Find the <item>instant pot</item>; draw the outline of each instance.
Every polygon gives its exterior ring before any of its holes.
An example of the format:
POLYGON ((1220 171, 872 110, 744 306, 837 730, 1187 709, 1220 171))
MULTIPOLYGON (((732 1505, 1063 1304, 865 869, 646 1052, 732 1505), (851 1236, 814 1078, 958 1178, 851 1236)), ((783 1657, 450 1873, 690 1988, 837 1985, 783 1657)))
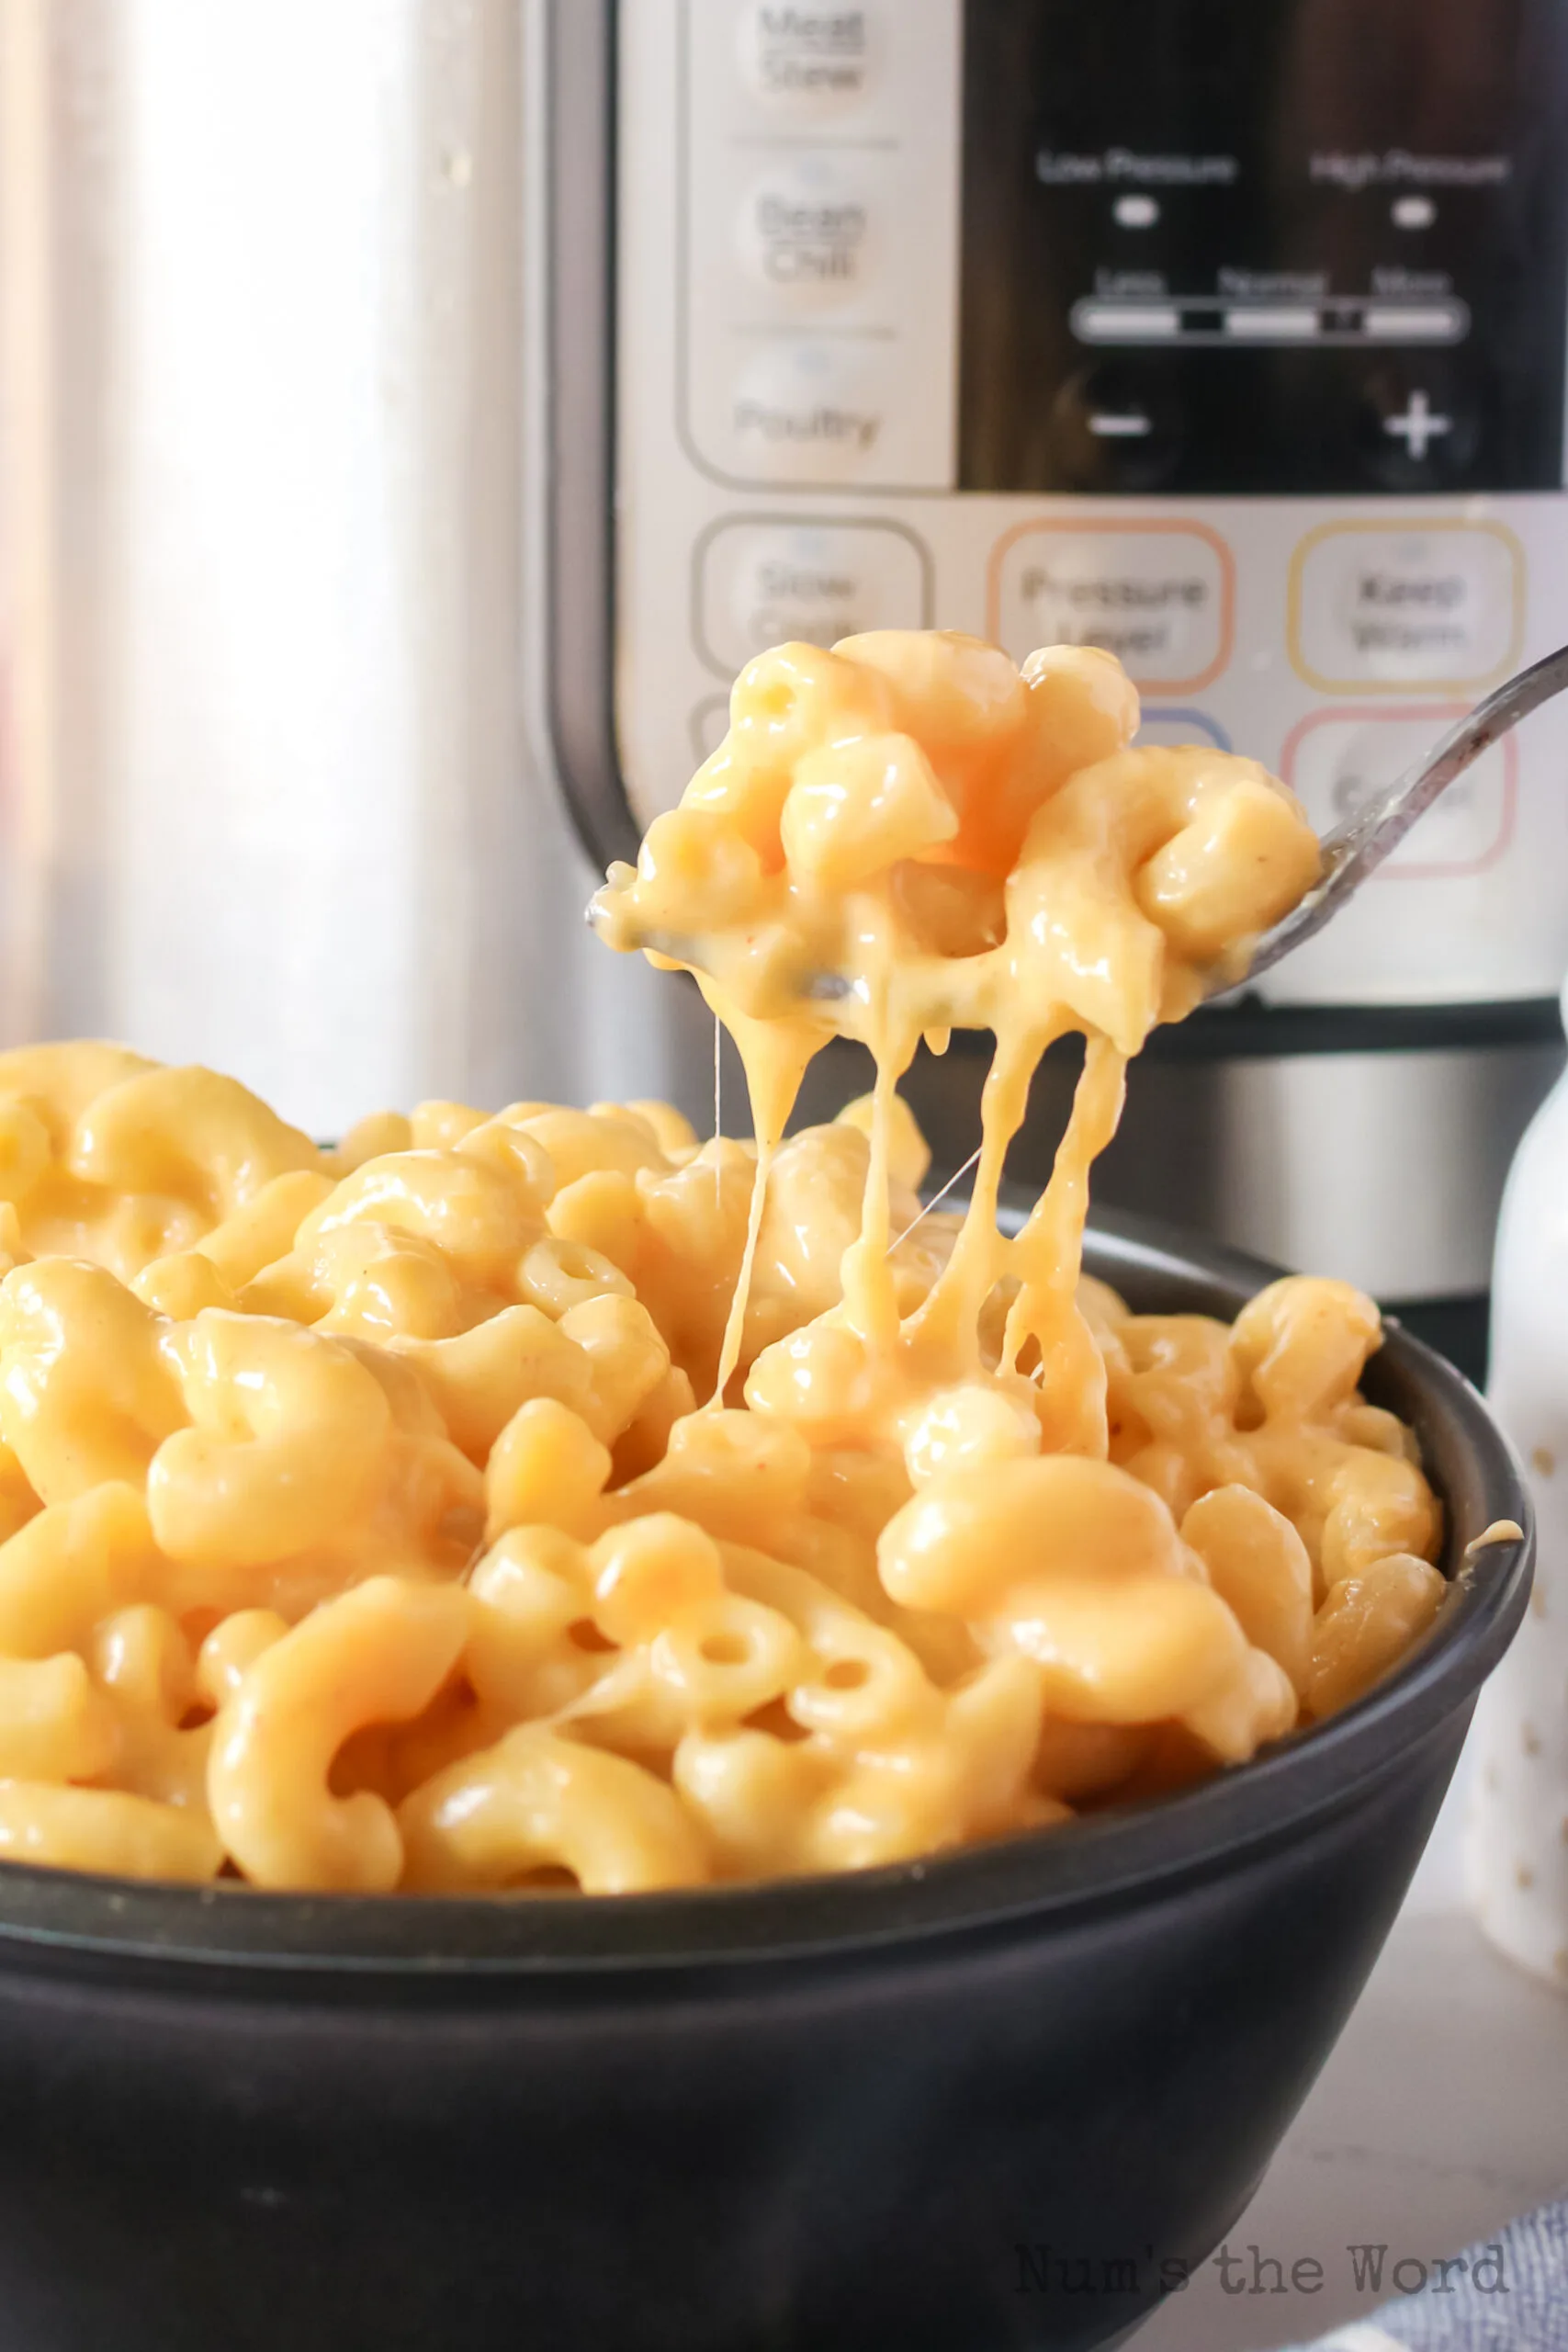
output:
MULTIPOLYGON (((885 626, 963 628, 1024 652, 1054 639, 1110 646, 1140 685, 1145 741, 1203 740, 1257 755, 1291 783, 1324 831, 1385 784, 1495 681, 1568 638, 1565 363, 1568 347, 1568 9, 1555 0, 874 0, 842 6, 752 0, 545 0, 532 87, 546 400, 533 455, 544 514, 529 653, 551 766, 593 859, 624 856, 725 730, 728 681, 762 646, 885 626)), ((1497 748, 1434 809, 1343 918, 1245 997, 1159 1040, 1139 1069, 1096 1196, 1177 1215, 1280 1259, 1355 1278, 1474 1363, 1482 1342, 1492 1224, 1509 1153, 1562 1057, 1555 995, 1568 959, 1568 715, 1558 706, 1497 748)), ((917 1066, 908 1091, 950 1166, 976 1137, 983 1040, 917 1066)), ((1013 1168, 1033 1177, 1048 1163, 1071 1071, 1048 1066, 1013 1168)), ((865 1083, 851 1048, 817 1076, 814 1109, 865 1083)))
MULTIPOLYGON (((1326 826, 1510 668, 1568 638, 1564 442, 1568 74, 1565 0, 6 0, 0 11, 0 1037, 118 1034, 157 1057, 230 1069, 316 1134, 418 1095, 578 1100, 663 1092, 712 1117, 713 1033, 694 991, 597 947, 580 922, 596 865, 625 853, 719 735, 733 671, 763 643, 893 623, 1111 643, 1140 682, 1147 735, 1231 742, 1277 767, 1326 826)), ((1248 1001, 1161 1035, 1140 1063, 1096 1193, 1367 1284, 1474 1363, 1501 1173, 1562 1053, 1553 1000, 1568 961, 1568 711, 1544 710, 1446 797, 1355 906, 1248 1001)), ((975 1141, 985 1041, 959 1039, 908 1088, 949 1168, 975 1141)), ((1027 1182, 1048 1164, 1072 1070, 1049 1060, 1012 1170, 1027 1182)), ((802 1110, 818 1114, 868 1081, 851 1046, 823 1057, 802 1110)), ((732 1064, 724 1120, 745 1116, 732 1064)))

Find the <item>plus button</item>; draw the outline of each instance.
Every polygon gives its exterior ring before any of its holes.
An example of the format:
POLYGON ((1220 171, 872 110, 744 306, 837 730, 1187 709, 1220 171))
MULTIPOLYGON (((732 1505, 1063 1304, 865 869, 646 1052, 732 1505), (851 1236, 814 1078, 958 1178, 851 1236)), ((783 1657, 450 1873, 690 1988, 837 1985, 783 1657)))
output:
POLYGON ((1449 433, 1452 428, 1452 418, 1432 412, 1426 392, 1417 389, 1411 393, 1407 408, 1403 412, 1386 417, 1383 422, 1383 432, 1403 441, 1410 457, 1418 463, 1426 459, 1429 442, 1449 433))

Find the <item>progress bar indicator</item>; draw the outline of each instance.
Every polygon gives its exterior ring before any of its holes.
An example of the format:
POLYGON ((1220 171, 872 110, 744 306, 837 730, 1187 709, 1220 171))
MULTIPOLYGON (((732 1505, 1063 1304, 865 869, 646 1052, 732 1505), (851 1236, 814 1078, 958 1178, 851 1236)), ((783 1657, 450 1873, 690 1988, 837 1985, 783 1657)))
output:
POLYGON ((1402 303, 1377 297, 1334 297, 1308 302, 1236 301, 1216 297, 1185 297, 1162 303, 1091 296, 1074 303, 1070 315, 1071 329, 1077 340, 1088 345, 1118 346, 1179 343, 1215 345, 1235 343, 1292 345, 1311 342, 1344 347, 1362 344, 1413 347, 1450 346, 1465 340, 1472 322, 1467 305, 1458 298, 1402 303))

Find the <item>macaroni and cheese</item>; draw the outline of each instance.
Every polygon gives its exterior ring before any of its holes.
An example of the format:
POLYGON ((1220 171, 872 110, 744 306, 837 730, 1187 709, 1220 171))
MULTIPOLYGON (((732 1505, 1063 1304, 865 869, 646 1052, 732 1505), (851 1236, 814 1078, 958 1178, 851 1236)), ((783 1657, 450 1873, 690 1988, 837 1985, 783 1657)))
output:
POLYGON ((1296 803, 1256 764, 1204 751, 1129 751, 1137 698, 1109 656, 1056 648, 1023 665, 968 639, 911 633, 763 655, 736 684, 729 736, 599 905, 612 941, 689 964, 745 1056, 759 1142, 704 1141, 666 1104, 425 1103, 319 1148, 232 1080, 93 1043, 26 1047, 0 1058, 0 1856, 140 1876, 324 1890, 626 1892, 881 1864, 1177 1785, 1346 1704, 1401 1657, 1438 1609, 1439 1517, 1408 1431, 1358 1394, 1378 1312, 1347 1283, 1286 1277, 1226 1326, 1201 1316, 1139 1316, 1079 1268, 1089 1163, 1116 1126, 1125 1062, 1157 1020, 1178 1017, 1314 878, 1317 847, 1296 803), (927 1150, 896 1090, 917 1045, 963 1025, 996 1034, 974 1193, 963 1215, 919 1209, 927 1150), (1049 1186, 1015 1238, 995 1218, 1002 1164, 1041 1052, 1068 1028, 1089 1037, 1077 1102, 1049 1186), (876 1087, 831 1125, 784 1134, 807 1058, 835 1031, 872 1046, 876 1087))

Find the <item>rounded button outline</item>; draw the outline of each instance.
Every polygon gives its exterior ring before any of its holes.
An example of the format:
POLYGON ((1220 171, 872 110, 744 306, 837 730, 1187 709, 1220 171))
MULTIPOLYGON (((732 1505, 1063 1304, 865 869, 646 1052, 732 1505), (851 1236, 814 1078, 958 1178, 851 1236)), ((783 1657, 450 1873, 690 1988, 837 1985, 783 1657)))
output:
POLYGON ((815 528, 885 532, 902 539, 914 549, 920 570, 920 628, 933 626, 936 568, 929 547, 908 525, 895 517, 811 514, 774 513, 748 512, 720 514, 705 526, 694 543, 690 574, 690 637, 698 657, 716 676, 732 682, 736 666, 720 659, 707 643, 703 624, 703 579, 711 545, 728 528, 761 526, 788 530, 815 528))
POLYGON ((1441 514, 1329 521, 1309 528, 1292 549, 1286 577, 1286 654, 1298 676, 1315 692, 1331 695, 1388 695, 1404 690, 1413 697, 1480 690, 1510 674, 1518 665, 1525 632, 1525 595, 1528 575, 1526 550, 1515 532, 1500 520, 1441 514), (1309 662, 1301 641, 1304 566, 1314 548, 1332 537, 1348 535, 1391 537, 1405 534, 1426 536, 1460 532, 1489 535, 1503 546, 1512 567, 1513 591, 1510 635, 1504 654, 1495 664, 1477 673, 1457 677, 1426 677, 1402 682, 1386 679, 1331 679, 1309 662))
POLYGON ((694 706, 689 718, 690 737, 695 767, 702 766, 720 742, 728 726, 728 695, 711 695, 701 699, 694 706), (706 739, 709 723, 722 715, 725 722, 718 729, 713 743, 709 744, 706 739))
MULTIPOLYGON (((1235 560, 1233 549, 1216 529, 1195 518, 1129 515, 1075 518, 1034 517, 1013 526, 994 543, 987 568, 987 633, 994 642, 1001 642, 1001 571, 1006 554, 1023 536, 1052 533, 1074 537, 1094 533, 1131 535, 1178 534, 1201 538, 1216 553, 1220 571, 1220 607, 1217 654, 1206 667, 1190 677, 1149 679, 1149 690, 1162 697, 1179 696, 1200 692, 1220 676, 1230 663, 1235 643, 1235 560)), ((1129 670, 1134 684, 1143 692, 1143 681, 1129 670)))
MULTIPOLYGON (((1371 883, 1468 879, 1492 870, 1506 856, 1517 831, 1518 790, 1518 747, 1517 734, 1510 732, 1497 741, 1502 762, 1502 809, 1496 836, 1479 858, 1463 861, 1427 861, 1401 864, 1393 858, 1368 877, 1371 883)), ((1464 716, 1472 706, 1462 702, 1331 706, 1308 713, 1291 729, 1280 749, 1280 777, 1292 791, 1301 744, 1313 731, 1326 724, 1393 722, 1417 726, 1429 723, 1433 740, 1464 716)))
MULTIPOLYGON (((1214 750, 1229 754, 1234 749, 1233 740, 1220 721, 1207 713, 1193 707, 1153 703, 1142 705, 1140 714, 1140 728, 1134 739, 1134 747, 1142 742, 1144 728, 1151 722, 1161 725, 1186 724, 1200 731, 1214 750)), ((1182 741, 1195 740, 1190 736, 1182 741)))

